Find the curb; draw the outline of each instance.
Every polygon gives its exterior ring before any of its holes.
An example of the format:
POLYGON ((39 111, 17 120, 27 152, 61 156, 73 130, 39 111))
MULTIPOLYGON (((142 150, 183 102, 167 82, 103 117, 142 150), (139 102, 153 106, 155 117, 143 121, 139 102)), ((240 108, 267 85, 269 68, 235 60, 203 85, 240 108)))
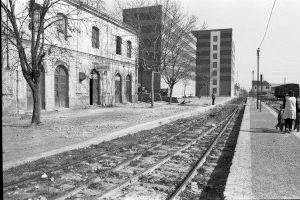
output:
POLYGON ((225 200, 244 199, 253 199, 252 190, 251 173, 252 175, 251 166, 251 148, 250 115, 250 107, 251 101, 248 97, 244 113, 242 122, 239 133, 234 155, 227 180, 224 193, 225 200))
POLYGON ((83 142, 74 144, 61 148, 41 153, 37 155, 25 158, 21 160, 13 161, 9 161, 3 164, 3 171, 7 170, 10 168, 40 159, 41 158, 47 157, 67 151, 83 148, 87 147, 91 145, 95 145, 105 141, 107 141, 130 134, 133 134, 143 130, 147 130, 152 129, 177 120, 181 118, 186 118, 202 113, 206 112, 211 109, 219 105, 222 105, 232 100, 233 99, 229 99, 224 101, 217 104, 204 107, 187 112, 182 113, 164 118, 148 122, 130 127, 117 131, 107 134, 106 136, 96 137, 83 142))

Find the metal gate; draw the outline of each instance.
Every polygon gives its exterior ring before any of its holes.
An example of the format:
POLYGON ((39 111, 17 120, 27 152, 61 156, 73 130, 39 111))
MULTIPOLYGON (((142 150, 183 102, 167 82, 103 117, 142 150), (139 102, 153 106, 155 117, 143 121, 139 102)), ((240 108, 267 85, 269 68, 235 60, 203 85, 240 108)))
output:
POLYGON ((100 103, 100 84, 99 79, 100 81, 100 76, 98 72, 94 69, 93 69, 91 73, 90 84, 90 105, 97 104, 99 105, 100 103))
POLYGON ((122 92, 121 87, 122 89, 121 76, 118 74, 116 74, 115 79, 115 102, 117 103, 121 103, 122 101, 122 92))
POLYGON ((127 75, 126 78, 126 101, 128 102, 132 102, 131 89, 131 79, 130 75, 127 75))
POLYGON ((58 66, 55 71, 55 106, 58 107, 68 107, 68 78, 67 73, 63 66, 58 66))

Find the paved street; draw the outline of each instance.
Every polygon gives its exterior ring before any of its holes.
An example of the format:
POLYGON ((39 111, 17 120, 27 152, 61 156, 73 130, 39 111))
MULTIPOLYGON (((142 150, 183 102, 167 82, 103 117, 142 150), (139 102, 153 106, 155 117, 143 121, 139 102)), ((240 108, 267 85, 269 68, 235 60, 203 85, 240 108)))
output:
POLYGON ((276 118, 273 112, 264 106, 262 108, 262 112, 256 109, 256 101, 249 100, 245 113, 243 122, 231 170, 227 183, 225 193, 226 199, 300 199, 300 139, 297 137, 298 133, 290 134, 285 134, 275 130, 276 118))

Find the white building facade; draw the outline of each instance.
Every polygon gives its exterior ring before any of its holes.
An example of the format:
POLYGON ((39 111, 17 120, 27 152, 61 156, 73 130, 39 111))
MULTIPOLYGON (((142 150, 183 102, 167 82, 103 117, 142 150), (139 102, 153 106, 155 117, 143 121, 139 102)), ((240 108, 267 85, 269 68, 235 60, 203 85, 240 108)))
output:
MULTIPOLYGON (((85 4, 79 4, 74 1, 65 1, 57 9, 54 14, 62 19, 53 25, 54 34, 49 35, 46 43, 47 51, 43 64, 43 71, 41 81, 41 95, 42 109, 47 110, 51 110, 63 108, 84 107, 91 105, 95 105, 110 106, 118 103, 137 102, 137 59, 138 39, 136 33, 128 26, 85 4), (73 19, 67 18, 69 12, 74 12, 73 19)), ((13 66, 12 58, 17 59, 17 55, 12 51, 5 55, 4 54, 2 76, 3 100, 2 105, 4 113, 19 113, 31 111, 33 104, 31 90, 23 76, 20 66, 13 66)), ((29 40, 23 42, 29 44, 29 40)))

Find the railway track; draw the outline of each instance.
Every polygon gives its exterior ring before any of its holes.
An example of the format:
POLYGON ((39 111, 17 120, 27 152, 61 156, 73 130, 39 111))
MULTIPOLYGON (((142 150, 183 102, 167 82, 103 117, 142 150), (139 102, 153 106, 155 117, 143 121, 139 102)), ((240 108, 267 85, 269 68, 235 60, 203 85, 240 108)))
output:
MULTIPOLYGON (((70 159, 66 159, 43 169, 47 172, 48 178, 42 179, 37 172, 32 176, 24 176, 18 180, 17 178, 7 184, 4 188, 4 193, 5 199, 38 199, 42 197, 49 199, 76 199, 97 198, 101 199, 110 198, 111 195, 145 179, 148 175, 158 171, 173 162, 180 162, 185 161, 187 165, 184 171, 189 171, 191 165, 193 165, 202 151, 209 148, 210 143, 208 141, 216 137, 216 133, 223 129, 230 113, 242 102, 238 100, 221 108, 218 108, 204 115, 206 116, 189 118, 161 128, 146 131, 146 132, 120 138, 106 143, 106 145, 102 144, 100 148, 92 147, 82 150, 80 156, 69 154, 70 159), (190 157, 189 152, 195 152, 196 154, 190 157), (68 163, 64 165, 57 166, 59 163, 68 163)), ((174 188, 166 192, 167 196, 173 193, 174 188)), ((184 177, 183 172, 178 174, 184 177)), ((177 183, 179 177, 175 177, 177 183)))
POLYGON ((277 110, 278 112, 281 105, 282 105, 282 101, 266 101, 265 103, 269 106, 274 110, 277 112, 277 110))

